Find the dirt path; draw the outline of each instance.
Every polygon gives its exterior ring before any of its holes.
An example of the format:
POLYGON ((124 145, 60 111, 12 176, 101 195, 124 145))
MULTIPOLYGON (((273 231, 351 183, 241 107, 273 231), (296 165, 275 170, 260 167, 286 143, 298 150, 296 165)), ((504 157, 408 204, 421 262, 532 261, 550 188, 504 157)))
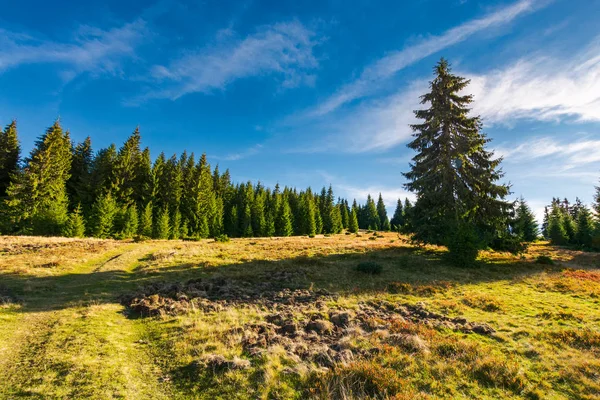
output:
POLYGON ((120 282, 124 282, 145 248, 129 246, 104 254, 95 261, 79 268, 67 275, 52 278, 51 290, 36 294, 18 309, 0 309, 1 332, 0 345, 0 398, 24 397, 41 398, 103 398, 148 399, 173 398, 174 394, 168 382, 162 380, 163 374, 153 361, 142 340, 146 336, 144 324, 140 321, 129 319, 123 314, 123 307, 114 300, 114 294, 120 290, 120 282))

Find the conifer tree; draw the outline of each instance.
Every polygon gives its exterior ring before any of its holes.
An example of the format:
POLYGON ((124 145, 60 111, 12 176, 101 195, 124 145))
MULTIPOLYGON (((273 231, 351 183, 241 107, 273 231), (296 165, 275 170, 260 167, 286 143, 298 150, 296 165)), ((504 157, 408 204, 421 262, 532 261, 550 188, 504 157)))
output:
POLYGON ((60 235, 68 218, 68 201, 66 189, 66 183, 69 178, 71 162, 71 143, 68 131, 64 134, 58 119, 36 143, 27 162, 26 168, 18 174, 10 184, 7 191, 8 199, 7 203, 13 224, 17 231, 39 235, 60 235))
POLYGON ((211 198, 211 202, 215 204, 211 206, 212 214, 212 218, 210 224, 210 233, 212 237, 216 237, 220 235, 224 232, 224 208, 223 199, 220 197, 216 197, 216 192, 211 198))
POLYGON ((316 234, 315 206, 312 195, 312 193, 309 188, 305 193, 301 194, 300 201, 300 230, 299 234, 312 236, 316 234))
POLYGON ((348 229, 349 225, 349 212, 347 203, 344 199, 340 199, 338 203, 338 207, 340 208, 341 219, 342 223, 342 228, 344 229, 348 229))
POLYGON ((315 220, 316 234, 320 234, 323 233, 323 220, 321 216, 321 214, 318 208, 316 208, 315 211, 315 220))
POLYGON ((116 145, 112 144, 107 148, 101 149, 94 158, 92 163, 90 175, 90 186, 91 195, 89 203, 85 202, 82 203, 82 207, 84 215, 88 215, 93 205, 98 198, 111 190, 112 184, 113 169, 117 155, 116 145))
POLYGON ((143 237, 152 237, 153 233, 153 206, 150 200, 144 207, 140 217, 140 221, 138 227, 138 234, 143 237))
POLYGON ((575 237, 575 243, 580 246, 587 248, 592 247, 594 235, 594 231, 593 222, 590 210, 584 205, 580 205, 577 214, 578 219, 577 222, 577 231, 575 237))
POLYGON ((413 231, 413 206, 409 199, 405 197, 404 208, 404 223, 402 231, 405 233, 412 233, 413 231))
POLYGON ((546 205, 544 208, 544 214, 543 219, 541 232, 543 237, 546 239, 550 238, 549 237, 548 229, 549 219, 549 215, 548 208, 546 205))
POLYGON ((332 229, 331 233, 335 233, 336 234, 341 232, 343 228, 340 207, 336 206, 335 205, 332 209, 332 229))
POLYGON ((349 232, 353 233, 357 233, 359 228, 358 219, 357 215, 358 211, 355 200, 349 216, 349 226, 348 228, 349 232))
POLYGON ((376 206, 378 215, 379 223, 378 225, 381 230, 390 230, 388 229, 390 228, 386 229, 389 224, 388 216, 387 215, 387 211, 381 193, 379 193, 378 201, 376 206))
POLYGON ((257 191, 257 193, 255 194, 251 209, 252 230, 254 235, 258 237, 265 236, 265 230, 266 222, 265 215, 264 192, 257 191))
POLYGON ((380 221, 379 216, 376 205, 373 199, 369 194, 367 197, 367 201, 365 207, 365 228, 372 230, 380 230, 380 221))
POLYGON ((237 237, 239 233, 238 228, 239 224, 238 215, 238 209, 236 205, 233 205, 229 210, 226 220, 226 231, 229 237, 237 237))
POLYGON ((430 83, 431 91, 421 97, 421 104, 429 104, 430 108, 415 111, 415 116, 423 122, 412 126, 414 140, 407 146, 417 152, 410 165, 411 170, 403 175, 409 180, 405 187, 418 195, 413 211, 412 220, 413 239, 424 243, 448 244, 452 232, 467 232, 457 228, 463 224, 477 229, 481 236, 492 236, 505 229, 511 205, 503 199, 509 194, 509 186, 495 184, 504 175, 500 169, 501 158, 493 159, 493 153, 484 149, 490 140, 480 132, 482 125, 480 117, 469 117, 469 104, 473 102, 473 96, 461 94, 470 82, 466 79, 452 74, 448 62, 442 58, 434 69, 434 79, 430 83))
POLYGON ((533 213, 522 196, 518 201, 514 220, 512 224, 514 233, 524 241, 531 242, 537 239, 539 231, 538 230, 538 226, 533 213))
POLYGON ((391 230, 391 226, 390 221, 386 215, 384 222, 383 220, 383 225, 381 226, 381 230, 388 232, 391 230))
POLYGON ((170 234, 170 215, 169 211, 168 206, 163 207, 158 210, 156 219, 153 228, 154 228, 153 233, 153 238, 158 239, 168 239, 170 234))
POLYGON ((600 234, 600 186, 596 186, 595 188, 594 201, 592 207, 593 211, 595 215, 599 234, 600 234))
POLYGON ((140 210, 149 202, 153 200, 153 186, 152 165, 149 147, 148 149, 146 146, 139 157, 136 167, 134 193, 134 198, 138 207, 140 210))
POLYGON ((72 150, 72 159, 70 171, 70 176, 66 184, 71 211, 83 204, 89 207, 93 202, 93 194, 90 187, 91 182, 90 178, 93 160, 93 154, 91 144, 91 138, 88 136, 84 141, 76 145, 72 150))
POLYGON ((20 147, 17 134, 17 128, 16 121, 12 121, 3 131, 0 131, 0 198, 6 197, 8 188, 19 168, 20 154, 20 147))
POLYGON ((85 225, 80 206, 77 206, 73 211, 69 213, 69 217, 63 231, 63 236, 73 238, 80 238, 85 236, 85 225))
POLYGON ((140 147, 141 138, 138 126, 135 130, 119 150, 114 163, 112 177, 112 186, 115 199, 117 203, 126 206, 136 203, 140 200, 142 193, 142 188, 139 187, 139 179, 137 174, 140 170, 141 159, 142 155, 140 147))
POLYGON ((393 216, 391 222, 390 220, 392 230, 396 231, 397 232, 401 230, 404 224, 404 216, 402 200, 398 199, 396 208, 393 216))
POLYGON ((243 213, 241 219, 241 223, 242 235, 245 237, 252 237, 253 235, 252 222, 252 217, 250 204, 247 203, 243 209, 243 213))
POLYGON ((182 223, 181 218, 181 214, 178 207, 176 207, 174 211, 174 212, 171 213, 170 230, 170 234, 169 239, 179 239, 181 236, 181 227, 182 223))
POLYGON ((568 237, 565 231, 563 220, 563 213, 559 205, 555 203, 552 207, 549 217, 548 226, 548 237, 551 242, 556 245, 565 245, 568 241, 568 237))
POLYGON ((208 238, 210 235, 210 231, 207 217, 204 215, 200 217, 200 222, 199 227, 197 233, 197 237, 202 238, 208 238))
POLYGON ((577 226, 575 221, 574 221, 572 215, 571 217, 570 209, 563 209, 562 216, 561 221, 562 219, 562 225, 564 229, 567 239, 568 244, 575 244, 575 238, 577 230, 577 226))
POLYGON ((139 218, 138 216, 137 207, 133 204, 128 207, 122 207, 117 214, 115 218, 115 237, 122 239, 128 239, 134 237, 138 231, 139 218))
POLYGON ((107 238, 112 237, 115 233, 115 218, 118 211, 118 207, 111 193, 109 191, 108 193, 101 195, 97 199, 93 206, 91 222, 91 228, 90 230, 91 236, 99 238, 107 238))
POLYGON ((281 200, 279 201, 276 222, 275 226, 276 228, 276 236, 291 236, 293 233, 292 218, 290 206, 286 196, 282 196, 281 200))

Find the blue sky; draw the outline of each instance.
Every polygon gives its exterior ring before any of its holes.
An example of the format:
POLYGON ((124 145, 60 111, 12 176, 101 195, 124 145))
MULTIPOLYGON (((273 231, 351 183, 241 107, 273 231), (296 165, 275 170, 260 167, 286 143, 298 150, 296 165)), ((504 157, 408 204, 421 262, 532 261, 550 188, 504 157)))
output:
POLYGON ((433 66, 442 55, 451 61, 455 72, 473 79, 468 90, 475 95, 474 113, 481 115, 496 154, 504 156, 503 168, 516 196, 524 195, 538 214, 553 196, 580 198, 589 203, 600 174, 600 0, 542 0, 478 1, 474 0, 358 1, 325 0, 315 1, 120 1, 86 2, 23 0, 4 3, 0 19, 0 123, 6 124, 16 117, 24 149, 28 153, 34 140, 58 117, 77 142, 90 135, 96 150, 115 142, 119 146, 138 124, 152 153, 206 152, 211 163, 230 169, 234 180, 317 188, 332 183, 337 195, 364 201, 366 194, 382 192, 390 210, 399 196, 404 196, 402 172, 407 170, 412 151, 406 148, 419 95, 426 90, 433 66))

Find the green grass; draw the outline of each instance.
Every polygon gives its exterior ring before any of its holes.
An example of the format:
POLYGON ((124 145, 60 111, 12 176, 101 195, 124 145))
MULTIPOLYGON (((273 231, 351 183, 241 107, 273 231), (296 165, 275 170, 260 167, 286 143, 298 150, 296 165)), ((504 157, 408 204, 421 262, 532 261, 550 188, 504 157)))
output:
MULTIPOLYGON (((0 304, 0 398, 72 399, 225 398, 471 398, 567 398, 594 399, 600 397, 600 255, 554 248, 544 243, 534 244, 523 257, 485 251, 474 268, 449 267, 443 259, 444 248, 414 248, 395 234, 384 234, 382 240, 369 240, 369 236, 339 235, 312 238, 242 239, 221 242, 157 241, 132 242, 2 237, 0 245, 0 295, 9 294, 11 301, 0 304), (242 332, 250 324, 260 322, 272 312, 259 304, 238 304, 219 312, 197 311, 182 315, 139 318, 121 306, 119 298, 155 281, 183 282, 191 278, 219 276, 257 281, 282 271, 299 271, 291 285, 326 290, 338 296, 326 302, 326 309, 359 310, 361 302, 386 301, 395 304, 422 304, 430 311, 489 325, 497 331, 491 337, 409 322, 396 322, 371 334, 349 335, 349 347, 371 351, 327 368, 293 358, 281 346, 272 345, 259 354, 248 354, 241 345, 242 332), (251 368, 214 372, 198 362, 210 353, 250 360, 251 368), (382 266, 380 274, 365 274, 355 270, 359 263, 372 263, 382 266), (552 264, 535 262, 541 256, 551 258, 552 264)), ((295 311, 298 319, 305 313, 319 313, 310 308, 295 311)))

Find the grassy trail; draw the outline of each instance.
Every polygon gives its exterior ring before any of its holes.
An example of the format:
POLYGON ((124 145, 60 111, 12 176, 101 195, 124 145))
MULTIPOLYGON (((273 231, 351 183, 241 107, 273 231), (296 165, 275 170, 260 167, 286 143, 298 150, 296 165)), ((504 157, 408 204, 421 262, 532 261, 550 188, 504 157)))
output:
POLYGON ((2 313, 0 350, 0 397, 7 398, 23 397, 38 398, 173 398, 169 383, 161 380, 162 374, 153 361, 142 340, 146 336, 144 321, 127 318, 120 304, 107 299, 109 295, 114 298, 115 286, 130 273, 144 247, 124 246, 101 255, 98 259, 75 268, 57 284, 30 297, 19 312, 2 313))

